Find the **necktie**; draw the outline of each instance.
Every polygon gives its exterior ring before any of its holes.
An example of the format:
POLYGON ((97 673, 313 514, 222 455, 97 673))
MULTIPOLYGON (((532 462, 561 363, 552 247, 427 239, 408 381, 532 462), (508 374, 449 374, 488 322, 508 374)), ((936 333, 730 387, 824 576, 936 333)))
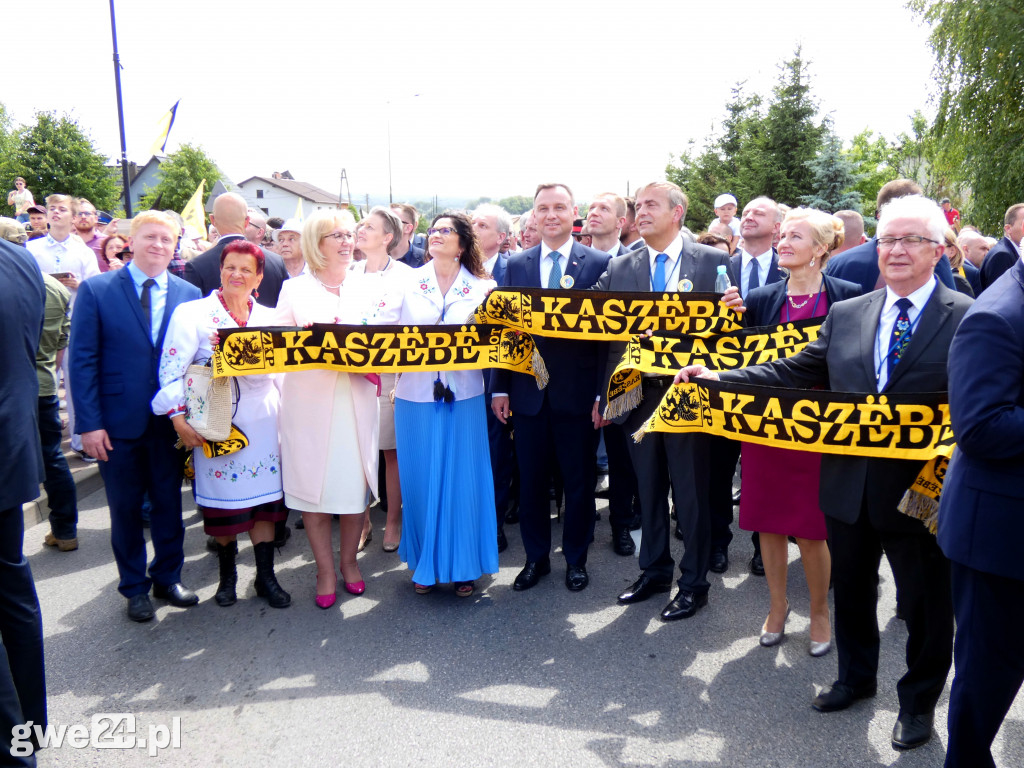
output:
POLYGON ((893 327, 887 359, 887 368, 888 376, 891 377, 894 368, 900 361, 909 343, 911 336, 911 325, 908 312, 913 303, 907 298, 901 298, 896 303, 899 313, 893 327))
POLYGON ((549 275, 548 283, 547 287, 550 289, 556 289, 560 288, 560 281, 562 276, 562 272, 559 261, 560 254, 556 251, 552 251, 549 255, 552 261, 552 266, 549 275))
POLYGON ((752 259, 750 265, 747 288, 748 293, 755 288, 760 287, 759 272, 759 265, 757 259, 752 259))
POLYGON ((652 287, 654 292, 663 292, 666 287, 666 270, 667 254, 663 253, 659 253, 656 257, 656 264, 654 274, 652 280, 652 287))
POLYGON ((148 330, 152 333, 152 315, 150 290, 157 282, 152 278, 147 278, 143 283, 140 301, 148 330))

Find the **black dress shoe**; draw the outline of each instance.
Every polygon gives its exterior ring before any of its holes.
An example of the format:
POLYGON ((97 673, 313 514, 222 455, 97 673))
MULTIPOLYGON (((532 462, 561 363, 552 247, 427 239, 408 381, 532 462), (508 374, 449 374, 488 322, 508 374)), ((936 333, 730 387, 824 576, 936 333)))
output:
POLYGON ((895 750, 909 750, 920 746, 928 742, 931 737, 934 716, 932 712, 921 715, 912 715, 900 712, 892 733, 892 745, 895 750))
POLYGON ((642 525, 642 518, 640 514, 636 513, 631 520, 628 526, 630 530, 637 530, 641 529, 642 525))
POLYGON ((583 590, 589 583, 589 578, 585 566, 579 565, 568 565, 566 570, 565 583, 568 589, 575 592, 583 590))
POLYGON ((619 528, 612 531, 612 545, 614 550, 617 555, 628 556, 635 554, 635 544, 628 528, 619 528))
POLYGON ((154 597, 165 600, 175 607, 188 607, 196 605, 199 601, 199 596, 179 582, 169 586, 165 586, 157 584, 153 584, 153 593, 154 597))
POLYGON ((296 522, 294 527, 298 530, 302 530, 305 528, 303 519, 300 514, 299 518, 296 522))
POLYGON ((723 548, 713 550, 710 557, 710 561, 709 570, 717 574, 727 572, 729 563, 727 550, 723 548))
POLYGON ((498 528, 497 533, 497 549, 498 553, 504 552, 508 546, 508 541, 503 529, 504 528, 498 528))
POLYGON ((531 588, 539 582, 540 577, 550 573, 551 569, 549 558, 541 561, 528 561, 523 568, 514 581, 513 588, 516 591, 523 591, 531 588))
POLYGON ((641 576, 625 591, 618 596, 618 604, 630 604, 642 602, 657 593, 669 592, 671 586, 669 582, 660 582, 653 579, 645 574, 641 574, 641 576))
POLYGON ((760 553, 755 553, 749 562, 749 569, 751 573, 756 576, 764 576, 765 573, 763 561, 760 553))
POLYGON ((820 712, 832 712, 846 709, 859 699, 873 698, 876 694, 876 685, 855 688, 837 681, 829 688, 824 689, 812 702, 812 707, 820 712))
POLYGON ((153 619, 155 614, 153 607, 148 594, 143 593, 128 598, 127 609, 127 614, 130 619, 137 622, 145 622, 153 619))
POLYGON ((708 602, 707 592, 699 593, 680 590, 677 594, 666 606, 660 614, 662 621, 672 621, 691 617, 702 607, 706 606, 708 602))

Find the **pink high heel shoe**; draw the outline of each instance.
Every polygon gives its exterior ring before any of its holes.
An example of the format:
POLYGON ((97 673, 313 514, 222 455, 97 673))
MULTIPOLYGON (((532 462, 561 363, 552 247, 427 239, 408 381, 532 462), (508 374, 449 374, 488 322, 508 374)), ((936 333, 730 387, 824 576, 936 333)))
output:
POLYGON ((359 580, 361 581, 351 583, 349 582, 345 582, 345 587, 346 591, 353 595, 360 595, 364 593, 365 589, 365 580, 359 580))
POLYGON ((328 609, 334 605, 336 601, 336 594, 333 593, 328 595, 316 595, 315 602, 318 607, 322 609, 328 609))

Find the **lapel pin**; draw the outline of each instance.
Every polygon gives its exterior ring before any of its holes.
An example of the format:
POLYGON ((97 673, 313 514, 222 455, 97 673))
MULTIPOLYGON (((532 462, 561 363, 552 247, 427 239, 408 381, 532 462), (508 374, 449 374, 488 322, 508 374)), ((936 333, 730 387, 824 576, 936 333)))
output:
POLYGON ((569 289, 573 288, 574 282, 574 278, 570 275, 564 275, 560 280, 560 284, 562 288, 569 289))
POLYGON ((679 282, 677 287, 680 291, 687 292, 691 292, 693 289, 693 283, 688 279, 684 279, 679 282))

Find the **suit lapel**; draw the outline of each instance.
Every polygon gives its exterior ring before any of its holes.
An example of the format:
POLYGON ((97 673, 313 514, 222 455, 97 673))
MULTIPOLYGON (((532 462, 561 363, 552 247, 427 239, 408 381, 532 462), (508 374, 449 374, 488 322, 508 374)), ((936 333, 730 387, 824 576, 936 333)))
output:
POLYGON ((573 288, 578 280, 578 276, 582 271, 584 267, 586 256, 585 251, 574 241, 568 258, 564 274, 570 276, 573 280, 573 288))
POLYGON ((636 290, 640 292, 651 292, 651 275, 649 257, 649 251, 646 246, 642 246, 633 252, 633 272, 636 282, 636 290))
POLYGON ((162 348, 163 342, 169 322, 170 317, 180 300, 180 288, 170 274, 167 275, 168 283, 163 315, 159 332, 157 338, 157 344, 162 348))
POLYGON ((126 268, 118 271, 118 278, 121 282, 121 287, 125 295, 126 300, 131 308, 133 314, 151 343, 150 326, 145 317, 138 294, 137 295, 135 284, 131 277, 130 271, 126 268))
POLYGON ((666 291, 673 291, 677 289, 679 283, 686 280, 696 283, 697 265, 697 261, 694 247, 685 236, 682 240, 682 248, 680 253, 678 269, 676 272, 676 285, 666 285, 666 291))
POLYGON ((863 315, 860 337, 860 350, 866 376, 870 385, 866 391, 877 391, 878 369, 875 354, 875 345, 882 308, 886 294, 884 290, 870 295, 867 308, 863 315))
POLYGON ((527 278, 527 284, 535 285, 539 287, 546 287, 541 285, 540 266, 540 259, 541 247, 538 245, 528 251, 525 258, 526 262, 525 266, 527 278))
POLYGON ((894 367, 883 391, 888 391, 896 381, 910 369, 952 314, 952 301, 942 283, 937 283, 933 293, 923 309, 899 364, 894 367))

